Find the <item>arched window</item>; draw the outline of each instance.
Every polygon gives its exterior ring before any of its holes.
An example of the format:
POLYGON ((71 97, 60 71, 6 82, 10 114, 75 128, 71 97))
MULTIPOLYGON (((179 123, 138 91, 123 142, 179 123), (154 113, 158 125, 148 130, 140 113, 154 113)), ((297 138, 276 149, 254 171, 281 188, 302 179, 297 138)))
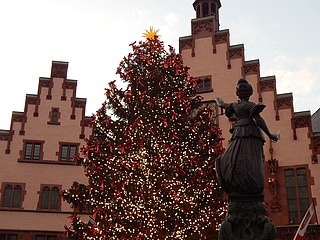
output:
POLYGON ((19 184, 5 184, 3 195, 2 207, 14 208, 18 208, 21 206, 22 198, 22 186, 19 184))
POLYGON ((6 185, 5 188, 4 194, 3 207, 9 207, 11 206, 12 190, 13 192, 12 185, 6 185))
POLYGON ((211 15, 215 15, 216 11, 216 4, 215 3, 211 3, 211 15))
POLYGON ((44 209, 48 209, 49 207, 50 192, 50 188, 49 187, 45 187, 42 189, 42 193, 41 208, 44 209))
POLYGON ((206 2, 202 4, 204 5, 202 7, 203 11, 203 17, 209 16, 209 10, 208 3, 206 2))
POLYGON ((59 189, 57 187, 53 187, 51 193, 50 205, 50 209, 58 209, 59 195, 59 189))
POLYGON ((200 5, 198 5, 196 11, 196 15, 198 19, 200 16, 200 5))
POLYGON ((16 208, 20 207, 21 196, 22 190, 21 186, 17 185, 14 186, 13 198, 12 203, 12 207, 16 208))
POLYGON ((57 186, 54 186, 42 185, 39 204, 38 206, 38 210, 60 210, 60 199, 59 192, 60 194, 61 187, 57 186))

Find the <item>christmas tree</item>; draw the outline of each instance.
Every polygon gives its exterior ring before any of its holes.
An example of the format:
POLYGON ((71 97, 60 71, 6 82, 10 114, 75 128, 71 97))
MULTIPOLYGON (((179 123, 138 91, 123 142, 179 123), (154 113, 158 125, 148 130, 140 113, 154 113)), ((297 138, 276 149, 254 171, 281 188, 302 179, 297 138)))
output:
POLYGON ((145 41, 131 44, 132 52, 120 62, 117 73, 126 85, 125 90, 117 87, 115 81, 111 82, 106 90, 106 101, 93 117, 92 122, 94 134, 82 151, 84 158, 79 160, 84 167, 89 184, 74 183, 71 188, 62 192, 62 197, 74 208, 74 214, 70 218, 71 226, 65 228, 68 239, 217 239, 217 230, 224 217, 225 205, 222 191, 217 184, 214 169, 214 159, 222 153, 221 134, 215 123, 212 108, 201 107, 201 97, 196 95, 196 80, 188 75, 188 67, 184 66, 181 55, 176 53, 171 46, 167 52, 155 31, 151 28, 147 33, 145 41), (80 213, 89 213, 91 219, 80 213))

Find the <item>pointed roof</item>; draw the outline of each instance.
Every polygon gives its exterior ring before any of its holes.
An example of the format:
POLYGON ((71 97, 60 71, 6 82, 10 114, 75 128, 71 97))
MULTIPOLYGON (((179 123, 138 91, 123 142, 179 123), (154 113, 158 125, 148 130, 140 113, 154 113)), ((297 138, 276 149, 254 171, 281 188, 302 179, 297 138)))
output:
POLYGON ((315 132, 320 132, 320 108, 312 115, 311 119, 312 123, 312 131, 315 132))

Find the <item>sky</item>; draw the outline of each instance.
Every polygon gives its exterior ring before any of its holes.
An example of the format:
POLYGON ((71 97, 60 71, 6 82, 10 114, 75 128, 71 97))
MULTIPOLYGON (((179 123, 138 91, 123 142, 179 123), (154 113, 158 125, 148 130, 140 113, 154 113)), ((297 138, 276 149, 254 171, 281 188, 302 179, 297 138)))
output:
MULTIPOLYGON (((86 116, 90 116, 99 108, 104 100, 104 89, 110 81, 118 78, 115 73, 121 59, 131 51, 129 44, 143 39, 142 34, 151 26, 158 30, 165 45, 172 45, 178 52, 178 43, 179 37, 191 35, 191 19, 195 18, 195 12, 192 5, 193 0, 163 0, 159 1, 133 0, 114 1, 104 0, 0 0, 0 129, 9 129, 12 111, 24 111, 25 94, 37 94, 39 77, 50 77, 51 65, 52 61, 64 61, 69 63, 68 72, 68 79, 78 80, 77 89, 77 98, 87 98, 86 116)), ((276 77, 278 94, 292 92, 294 100, 294 108, 295 112, 311 110, 311 115, 320 108, 320 25, 320 0, 221 0, 220 17, 220 29, 230 29, 230 45, 245 44, 245 60, 260 59, 261 77, 275 75, 276 77)))

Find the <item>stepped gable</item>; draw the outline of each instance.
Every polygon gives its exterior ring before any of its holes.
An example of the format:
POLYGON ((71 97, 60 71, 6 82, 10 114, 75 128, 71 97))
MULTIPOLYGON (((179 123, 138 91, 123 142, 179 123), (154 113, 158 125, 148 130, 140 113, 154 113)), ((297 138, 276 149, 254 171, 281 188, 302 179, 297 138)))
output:
MULTIPOLYGON (((10 154, 10 145, 15 135, 26 136, 29 129, 28 124, 31 126, 34 122, 41 127, 48 127, 48 125, 61 125, 62 114, 66 125, 68 121, 75 121, 79 122, 79 139, 85 139, 85 128, 89 126, 91 117, 85 116, 86 102, 86 98, 80 98, 76 97, 77 80, 67 79, 68 62, 56 61, 52 61, 51 72, 50 78, 42 77, 39 78, 38 90, 37 94, 26 94, 24 110, 23 112, 13 111, 10 126, 10 130, 0 130, 0 141, 7 141, 6 153, 10 154), (80 108, 80 112, 76 110, 80 108), (68 117, 64 116, 68 113, 68 117)), ((30 127, 30 133, 34 131, 34 127, 30 127)))

